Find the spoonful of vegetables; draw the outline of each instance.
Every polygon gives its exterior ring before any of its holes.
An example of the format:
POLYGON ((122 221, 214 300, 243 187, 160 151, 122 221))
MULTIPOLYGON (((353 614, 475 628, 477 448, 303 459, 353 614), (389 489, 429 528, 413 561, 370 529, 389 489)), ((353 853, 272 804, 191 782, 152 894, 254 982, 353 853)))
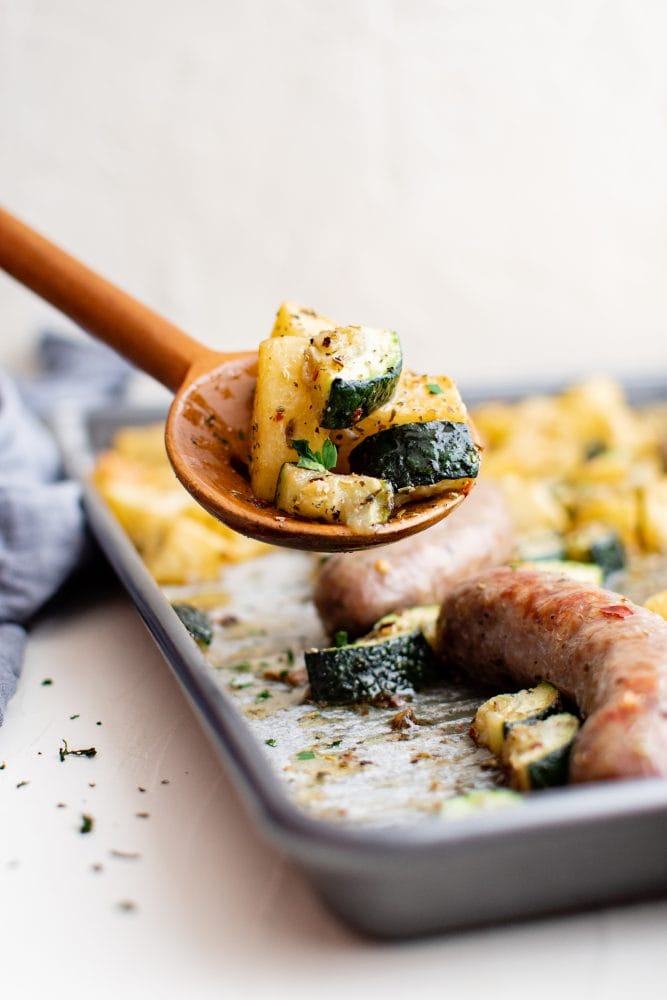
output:
POLYGON ((0 208, 0 267, 175 393, 166 423, 166 448, 177 478, 205 509, 237 531, 265 542, 296 548, 331 552, 363 548, 394 541, 430 526, 454 510, 470 491, 479 468, 479 456, 464 406, 453 382, 445 376, 428 377, 403 369, 400 342, 392 331, 342 325, 294 303, 282 303, 270 337, 260 343, 258 352, 219 353, 208 348, 113 285, 0 208))

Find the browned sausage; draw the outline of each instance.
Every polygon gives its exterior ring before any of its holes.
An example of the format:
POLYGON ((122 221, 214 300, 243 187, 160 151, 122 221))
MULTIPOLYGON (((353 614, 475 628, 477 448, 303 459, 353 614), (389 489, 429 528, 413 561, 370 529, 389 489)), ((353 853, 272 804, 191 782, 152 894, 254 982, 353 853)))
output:
POLYGON ((457 510, 444 520, 428 530, 390 545, 359 552, 335 555, 326 562, 316 583, 314 599, 322 621, 330 633, 343 628, 353 637, 366 631, 384 614, 413 605, 439 603, 450 587, 461 579, 486 567, 496 565, 508 559, 513 545, 513 529, 503 497, 493 484, 480 481, 457 510))
POLYGON ((521 688, 546 679, 577 704, 585 720, 574 746, 570 764, 570 779, 580 781, 667 775, 667 623, 661 617, 612 592, 533 569, 502 567, 482 573, 460 585, 445 598, 438 623, 438 647, 447 669, 495 686, 496 690, 521 688))

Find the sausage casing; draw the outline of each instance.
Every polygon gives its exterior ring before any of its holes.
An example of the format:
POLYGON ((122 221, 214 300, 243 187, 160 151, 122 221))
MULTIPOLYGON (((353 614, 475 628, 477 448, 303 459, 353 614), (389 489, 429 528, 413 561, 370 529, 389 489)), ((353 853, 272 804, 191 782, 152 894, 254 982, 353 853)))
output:
POLYGON ((667 621, 617 594, 535 569, 502 567, 482 573, 458 585, 443 601, 437 629, 438 648, 446 669, 495 687, 515 689, 547 680, 575 702, 585 720, 574 745, 570 763, 570 780, 581 781, 667 775, 667 621))
POLYGON ((514 542, 514 531, 503 496, 493 484, 481 480, 459 508, 441 522, 423 532, 390 545, 363 551, 334 555, 324 564, 315 586, 314 600, 322 621, 330 634, 342 628, 352 636, 362 634, 385 614, 415 605, 440 603, 447 591, 461 579, 488 566, 498 565, 509 558, 514 542))

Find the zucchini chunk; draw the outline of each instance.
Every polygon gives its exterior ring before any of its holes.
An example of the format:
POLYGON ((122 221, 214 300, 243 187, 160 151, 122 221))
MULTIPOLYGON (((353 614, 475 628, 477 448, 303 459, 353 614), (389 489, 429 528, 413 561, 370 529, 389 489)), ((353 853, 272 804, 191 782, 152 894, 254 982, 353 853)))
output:
POLYGON ((171 606, 183 624, 192 637, 201 645, 206 646, 210 645, 213 637, 213 630, 210 620, 205 612, 187 603, 175 603, 171 606))
POLYGON ((433 648, 427 636, 433 634, 439 610, 437 605, 410 608, 403 612, 386 616, 377 623, 371 632, 354 643, 306 652, 305 659, 313 700, 326 703, 374 702, 393 694, 410 694, 437 676, 437 662, 433 648))
POLYGON ((568 778, 569 759, 573 742, 580 726, 579 719, 568 713, 559 713, 532 724, 518 724, 511 729, 502 747, 501 759, 507 769, 510 787, 525 791, 565 784, 568 778))
POLYGON ((350 427, 387 402, 393 396, 402 366, 402 355, 398 336, 394 331, 357 326, 349 326, 323 332, 311 337, 306 353, 305 377, 318 400, 320 425, 328 429, 337 429, 350 427))
POLYGON ((366 476, 348 475, 338 475, 325 470, 319 471, 300 467, 294 463, 285 463, 281 469, 276 489, 275 506, 280 510, 306 518, 347 525, 353 532, 367 534, 375 525, 386 523, 393 509, 393 489, 386 481, 366 476))
POLYGON ((477 789, 451 797, 443 802, 439 813, 443 818, 450 819, 466 818, 476 814, 517 805, 523 801, 521 795, 515 791, 504 788, 494 788, 490 789, 477 789))
POLYGON ((566 555, 567 559, 579 562, 595 564, 601 568, 604 579, 612 573, 625 568, 627 560, 625 547, 618 533, 606 525, 591 523, 576 530, 566 537, 566 555))
POLYGON ((522 690, 515 693, 498 695, 485 702, 478 708, 469 733, 477 744, 485 746, 495 754, 500 752, 506 737, 512 728, 519 723, 526 724, 534 723, 562 710, 560 694, 554 686, 546 682, 542 682, 534 688, 522 690))
POLYGON ((471 436, 470 428, 466 423, 446 421, 430 421, 423 423, 409 423, 391 427, 365 439, 351 451, 349 458, 351 471, 387 479, 397 491, 405 491, 396 501, 400 503, 417 497, 414 491, 418 489, 422 495, 462 487, 466 481, 476 477, 479 469, 479 454, 471 436), (425 487, 436 487, 430 491, 425 487))
POLYGON ((264 340, 259 346, 258 374, 253 406, 251 429, 250 470, 252 490, 256 497, 273 503, 279 473, 283 464, 298 460, 298 455, 291 445, 292 439, 306 439, 316 451, 321 448, 327 436, 320 427, 316 404, 303 377, 304 356, 307 343, 303 337, 283 336, 264 340))
POLYGON ((417 423, 444 420, 464 423, 467 419, 466 410, 454 382, 446 376, 431 376, 418 374, 410 370, 402 370, 395 393, 389 401, 349 429, 341 429, 332 433, 332 440, 338 450, 337 472, 349 472, 349 454, 361 441, 390 427, 410 423, 417 423))
POLYGON ((310 308, 291 301, 285 301, 279 306, 271 336, 273 338, 286 336, 313 337, 324 331, 335 329, 338 324, 310 308))

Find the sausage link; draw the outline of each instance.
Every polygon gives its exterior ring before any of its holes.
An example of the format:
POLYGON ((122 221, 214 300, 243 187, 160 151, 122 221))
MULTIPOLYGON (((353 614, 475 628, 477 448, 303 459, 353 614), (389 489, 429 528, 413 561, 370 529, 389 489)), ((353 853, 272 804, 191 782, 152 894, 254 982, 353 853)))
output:
POLYGON ((497 565, 509 558, 514 542, 514 532, 503 496, 492 483, 480 481, 463 503, 449 516, 428 530, 390 545, 353 553, 338 554, 327 560, 316 582, 314 600, 325 628, 331 633, 344 628, 353 637, 368 630, 382 615, 414 605, 439 603, 451 587, 464 577, 489 566, 497 565))
POLYGON ((495 687, 515 689, 548 680, 576 704, 585 720, 574 745, 570 763, 570 779, 584 781, 667 775, 667 623, 661 617, 615 593, 534 569, 504 567, 484 572, 458 586, 444 599, 437 627, 438 649, 446 669, 495 687))

